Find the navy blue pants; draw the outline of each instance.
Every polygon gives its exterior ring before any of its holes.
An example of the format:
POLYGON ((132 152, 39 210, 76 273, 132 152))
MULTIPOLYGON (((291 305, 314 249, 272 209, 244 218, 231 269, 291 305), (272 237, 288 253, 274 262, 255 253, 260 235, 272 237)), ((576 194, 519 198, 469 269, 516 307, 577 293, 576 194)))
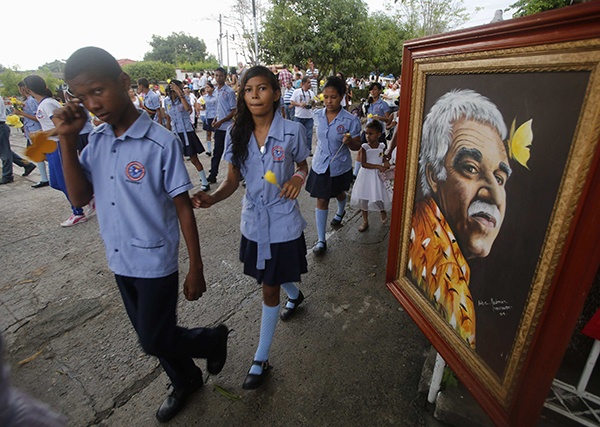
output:
POLYGON ((214 142, 213 155, 211 161, 211 167, 209 177, 217 179, 218 172, 219 166, 222 156, 224 152, 225 143, 226 131, 220 130, 214 130, 214 142))
POLYGON ((146 353, 157 357, 175 388, 183 387, 202 372, 195 364, 192 358, 208 358, 217 343, 213 328, 198 328, 188 329, 177 326, 177 317, 176 312, 178 293, 178 271, 168 276, 160 278, 148 279, 137 278, 115 275, 116 280, 128 315, 137 334, 141 345, 146 353))

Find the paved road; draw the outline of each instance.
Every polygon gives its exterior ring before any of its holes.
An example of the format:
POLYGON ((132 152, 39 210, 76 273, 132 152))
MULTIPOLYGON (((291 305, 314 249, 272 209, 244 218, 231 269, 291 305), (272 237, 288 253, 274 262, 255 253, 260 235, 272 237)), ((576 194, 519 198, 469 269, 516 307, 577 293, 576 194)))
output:
MULTIPOLYGON (((279 323, 271 355, 273 373, 263 388, 255 391, 242 391, 241 384, 252 359, 258 338, 261 299, 259 289, 252 280, 242 274, 238 258, 240 201, 244 191, 242 187, 231 198, 210 209, 196 212, 209 291, 198 302, 179 301, 180 322, 187 326, 227 324, 232 330, 228 363, 220 376, 206 376, 206 385, 171 424, 177 426, 331 425, 336 426, 381 425, 416 426, 425 424, 421 400, 417 397, 417 387, 428 343, 386 288, 384 282, 389 227, 380 225, 376 214, 367 233, 357 233, 361 214, 350 209, 342 229, 328 237, 329 252, 318 260, 309 253, 309 271, 301 286, 307 298, 297 317, 288 323, 279 323), (217 384, 240 398, 230 399, 217 390, 217 384)), ((40 178, 37 170, 25 179, 20 176, 22 170, 15 166, 15 183, 0 186, 0 270, 0 330, 6 339, 14 384, 68 416, 72 426, 155 426, 154 412, 166 394, 168 380, 154 359, 142 354, 106 262, 95 216, 89 222, 67 229, 58 226, 71 212, 63 193, 47 188, 34 190, 30 186, 40 178)), ((310 246, 317 239, 314 224, 314 201, 304 192, 301 196, 302 211, 309 224, 305 235, 310 246)), ((16 152, 22 153, 25 140, 13 128, 11 141, 16 152)), ((187 259, 183 244, 180 259, 181 271, 186 271, 187 259)), ((191 164, 187 163, 191 176, 196 177, 191 164)), ((203 155, 202 160, 207 167, 209 158, 203 155)))

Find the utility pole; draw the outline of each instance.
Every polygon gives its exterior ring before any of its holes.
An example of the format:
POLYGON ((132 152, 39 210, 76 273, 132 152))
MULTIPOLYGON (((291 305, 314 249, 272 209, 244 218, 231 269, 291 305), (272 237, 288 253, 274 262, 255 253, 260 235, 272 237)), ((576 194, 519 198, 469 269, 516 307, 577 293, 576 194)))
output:
POLYGON ((223 36, 222 31, 222 16, 223 15, 219 14, 219 42, 220 40, 219 47, 219 58, 220 66, 223 66, 223 47, 222 40, 223 36))
POLYGON ((227 68, 228 70, 230 65, 229 48, 229 39, 228 30, 226 30, 226 34, 227 48, 227 68))
POLYGON ((258 46, 258 35, 257 20, 256 11, 255 0, 252 0, 253 13, 254 25, 254 34, 255 54, 255 64, 253 65, 259 65, 259 61, 258 59, 259 55, 258 46))

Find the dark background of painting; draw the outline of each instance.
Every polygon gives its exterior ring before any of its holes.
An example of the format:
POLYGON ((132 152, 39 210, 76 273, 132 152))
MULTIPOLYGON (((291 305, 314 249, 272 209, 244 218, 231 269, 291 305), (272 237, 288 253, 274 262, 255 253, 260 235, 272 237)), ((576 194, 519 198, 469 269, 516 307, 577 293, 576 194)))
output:
POLYGON ((513 160, 510 161, 513 174, 507 183, 507 206, 505 219, 499 234, 488 257, 468 260, 471 270, 470 288, 476 309, 476 352, 499 376, 503 375, 533 278, 576 128, 589 78, 589 72, 534 72, 530 73, 484 74, 469 74, 427 77, 424 111, 425 116, 439 97, 453 89, 471 89, 489 98, 502 113, 508 130, 514 118, 517 126, 532 118, 533 140, 528 170, 513 160))

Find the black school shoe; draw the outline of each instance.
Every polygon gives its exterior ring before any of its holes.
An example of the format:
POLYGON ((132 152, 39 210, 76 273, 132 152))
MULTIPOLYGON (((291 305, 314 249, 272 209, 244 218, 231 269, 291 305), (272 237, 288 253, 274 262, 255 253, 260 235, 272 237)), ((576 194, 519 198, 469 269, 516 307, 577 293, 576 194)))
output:
POLYGON ((288 302, 293 303, 294 307, 292 308, 284 307, 280 313, 280 317, 282 321, 285 321, 291 318, 294 314, 299 305, 304 301, 304 296, 302 292, 300 290, 298 297, 295 299, 288 299, 288 302))
POLYGON ((207 358, 207 369, 209 373, 214 375, 219 374, 222 370, 226 362, 227 356, 227 342, 228 338, 229 330, 223 323, 215 328, 215 332, 217 335, 217 342, 213 351, 212 357, 207 358))
POLYGON ((262 368, 262 374, 252 374, 248 373, 241 388, 248 390, 255 389, 261 386, 271 367, 267 361, 258 361, 254 360, 252 365, 261 366, 262 368))
POLYGON ((161 422, 167 422, 177 415, 185 405, 185 403, 191 395, 203 386, 202 372, 199 369, 197 377, 192 380, 188 385, 182 388, 174 388, 170 395, 165 399, 159 408, 156 413, 156 418, 161 422))
POLYGON ((30 186, 33 188, 40 188, 45 187, 50 185, 48 181, 41 181, 36 184, 30 186))

